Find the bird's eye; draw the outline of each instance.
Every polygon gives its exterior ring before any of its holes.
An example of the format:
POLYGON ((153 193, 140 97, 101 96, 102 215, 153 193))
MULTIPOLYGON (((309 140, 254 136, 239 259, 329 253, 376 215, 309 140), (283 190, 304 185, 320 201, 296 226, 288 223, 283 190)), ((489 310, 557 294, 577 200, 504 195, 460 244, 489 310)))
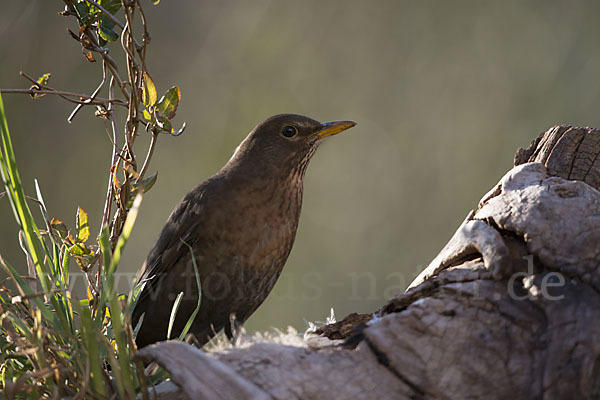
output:
POLYGON ((288 126, 283 127, 282 131, 281 132, 283 136, 287 138, 291 138, 295 136, 298 132, 296 127, 288 125, 288 126))

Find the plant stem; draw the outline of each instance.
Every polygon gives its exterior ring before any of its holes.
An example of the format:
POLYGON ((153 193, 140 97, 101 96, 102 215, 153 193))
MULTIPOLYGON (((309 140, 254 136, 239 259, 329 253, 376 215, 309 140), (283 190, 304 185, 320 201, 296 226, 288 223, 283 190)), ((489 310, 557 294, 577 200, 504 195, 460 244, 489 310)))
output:
POLYGON ((157 141, 158 135, 157 133, 153 132, 152 131, 152 136, 151 141, 147 155, 142 168, 139 174, 138 182, 139 181, 141 181, 146 172, 150 162, 157 141))

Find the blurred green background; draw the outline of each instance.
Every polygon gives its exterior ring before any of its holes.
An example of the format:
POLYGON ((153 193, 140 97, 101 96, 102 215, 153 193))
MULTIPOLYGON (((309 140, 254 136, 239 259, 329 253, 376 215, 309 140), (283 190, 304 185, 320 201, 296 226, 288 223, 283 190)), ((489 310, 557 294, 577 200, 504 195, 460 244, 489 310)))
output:
MULTIPOLYGON (((304 330, 306 320, 323 320, 333 306, 337 316, 376 310, 391 296, 405 287, 444 245, 468 212, 512 165, 513 153, 548 127, 562 123, 600 127, 600 50, 600 3, 592 1, 317 1, 163 1, 157 7, 145 0, 152 40, 147 63, 160 92, 177 83, 183 92, 176 122, 189 124, 182 137, 160 137, 151 170, 159 170, 158 182, 145 199, 120 271, 133 273, 142 263, 175 203, 193 186, 219 169, 254 125, 270 115, 288 112, 304 114, 319 120, 353 119, 359 126, 328 141, 315 155, 306 177, 303 213, 294 249, 274 292, 246 325, 250 331, 291 325, 304 330)), ((51 96, 35 101, 25 95, 4 95, 20 171, 30 193, 34 193, 33 178, 40 182, 50 214, 73 226, 77 205, 89 212, 93 232, 99 229, 111 148, 101 121, 84 109, 70 126, 65 122, 72 105, 51 96)), ((73 20, 58 16, 62 3, 57 0, 3 0, 0 9, 0 88, 25 88, 30 85, 17 74, 21 69, 35 77, 51 71, 50 86, 89 94, 100 81, 101 65, 86 62, 78 44, 66 34, 66 27, 76 30, 73 20)), ((25 266, 7 198, 0 199, 0 251, 12 265, 25 266)), ((138 140, 138 155, 142 159, 148 138, 138 140)))

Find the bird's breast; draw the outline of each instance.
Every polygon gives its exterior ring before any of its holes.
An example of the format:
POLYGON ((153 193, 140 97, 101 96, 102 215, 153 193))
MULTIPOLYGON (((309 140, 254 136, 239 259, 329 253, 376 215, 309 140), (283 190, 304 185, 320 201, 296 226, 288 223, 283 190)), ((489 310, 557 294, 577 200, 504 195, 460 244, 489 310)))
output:
POLYGON ((238 223, 230 234, 236 237, 235 244, 240 246, 237 253, 245 258, 246 264, 255 268, 266 270, 271 269, 280 270, 285 262, 293 244, 299 220, 302 198, 302 185, 285 182, 277 185, 270 185, 260 186, 240 193, 235 205, 238 223))

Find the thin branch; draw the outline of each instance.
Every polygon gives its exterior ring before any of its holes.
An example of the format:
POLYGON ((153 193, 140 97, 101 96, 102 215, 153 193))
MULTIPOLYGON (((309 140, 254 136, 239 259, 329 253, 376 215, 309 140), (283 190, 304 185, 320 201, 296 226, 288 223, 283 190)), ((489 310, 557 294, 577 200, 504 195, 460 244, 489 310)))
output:
MULTIPOLYGON (((90 98, 95 99, 98 94, 103 87, 104 87, 106 80, 106 63, 107 62, 103 61, 103 76, 102 80, 100 84, 92 94, 90 98)), ((73 119, 81 108, 83 107, 83 103, 76 106, 76 107, 66 120, 70 123, 71 123, 73 119)))
POLYGON ((117 99, 110 100, 102 98, 98 98, 92 99, 92 97, 88 95, 56 90, 38 89, 32 88, 34 89, 0 89, 0 93, 13 93, 34 95, 39 94, 48 94, 57 95, 71 102, 84 105, 102 105, 113 104, 127 107, 127 103, 117 99), (76 100, 67 97, 77 97, 85 100, 76 100))
MULTIPOLYGON (((117 68, 112 65, 109 62, 108 66, 108 70, 109 69, 112 75, 117 81, 118 85, 117 85, 127 100, 130 96, 129 93, 125 88, 125 84, 118 74, 117 68)), ((105 54, 101 53, 103 60, 112 60, 108 54, 105 54)))
POLYGON ((139 0, 136 0, 137 5, 140 12, 140 17, 142 22, 142 26, 144 31, 142 37, 142 43, 143 43, 141 51, 138 50, 141 59, 142 65, 142 71, 146 71, 146 52, 147 46, 150 41, 150 35, 148 31, 146 17, 140 2, 139 0))
POLYGON ((89 270, 87 271, 83 271, 85 272, 84 276, 85 276, 89 286, 91 288, 92 292, 93 293, 98 294, 99 292, 98 288, 95 283, 93 277, 90 277, 90 273, 89 270))
POLYGON ((129 59, 134 60, 135 56, 131 51, 126 43, 126 41, 130 41, 132 37, 132 33, 129 25, 130 21, 129 15, 127 11, 127 9, 125 9, 126 18, 127 18, 126 26, 123 31, 120 39, 122 47, 129 59))
MULTIPOLYGON (((41 84, 35 80, 26 73, 24 71, 20 71, 20 75, 31 82, 36 86, 29 89, 42 90, 49 90, 56 91, 55 89, 49 86, 41 84)), ((89 102, 84 102, 70 99, 62 95, 58 95, 64 99, 78 104, 82 104, 84 105, 89 104, 98 105, 93 102, 87 101, 89 102)), ((90 100, 106 100, 104 99, 91 99, 91 96, 83 95, 78 96, 82 98, 87 98, 90 100)), ((111 59, 107 64, 112 73, 111 65, 111 61, 114 65, 114 61, 111 59)), ((111 100, 118 104, 125 106, 127 103, 121 101, 121 103, 117 103, 117 100, 111 100)), ((130 98, 129 97, 128 93, 125 91, 122 92, 125 94, 126 99, 130 98)), ((118 80, 118 75, 115 70, 113 75, 117 75, 118 80)), ((115 66, 116 69, 116 63, 115 66)))
POLYGON ((139 85, 141 77, 138 66, 135 60, 135 56, 131 48, 133 36, 132 24, 133 20, 132 14, 130 14, 130 6, 126 6, 124 2, 124 11, 126 18, 126 27, 123 31, 121 38, 122 46, 127 55, 127 69, 129 82, 132 87, 131 95, 129 99, 129 110, 127 122, 127 130, 126 134, 128 155, 130 158, 129 162, 135 167, 136 166, 135 157, 133 151, 133 142, 136 138, 138 123, 137 125, 138 102, 137 89, 139 85))
MULTIPOLYGON (((111 160, 111 170, 109 174, 107 193, 102 221, 102 227, 104 227, 108 222, 111 209, 112 201, 113 178, 116 171, 115 171, 118 155, 117 157, 118 149, 118 130, 116 118, 114 111, 109 103, 109 109, 111 121, 112 141, 113 144, 111 160)), ((114 96, 114 86, 115 78, 111 77, 109 88, 109 99, 114 96)))
POLYGON ((130 96, 125 88, 125 84, 120 77, 117 70, 118 70, 116 62, 110 56, 107 49, 101 47, 97 41, 95 36, 89 31, 89 26, 85 30, 88 39, 93 51, 97 52, 108 64, 108 67, 112 75, 114 76, 118 83, 119 88, 124 95, 127 100, 130 96))
POLYGON ((24 71, 20 71, 20 75, 31 82, 32 83, 36 86, 41 89, 48 88, 48 87, 38 82, 26 73, 24 71))
MULTIPOLYGON (((111 164, 108 179, 106 198, 104 208, 100 234, 104 228, 108 223, 109 217, 111 212, 113 195, 113 180, 116 169, 118 146, 118 130, 115 111, 109 102, 108 111, 111 121, 112 141, 112 149, 111 164)), ((103 266, 101 258, 98 265, 98 269, 96 273, 96 285, 100 291, 101 290, 102 284, 102 272, 103 266)), ((109 85, 109 99, 114 98, 114 91, 115 77, 112 75, 109 85)))

